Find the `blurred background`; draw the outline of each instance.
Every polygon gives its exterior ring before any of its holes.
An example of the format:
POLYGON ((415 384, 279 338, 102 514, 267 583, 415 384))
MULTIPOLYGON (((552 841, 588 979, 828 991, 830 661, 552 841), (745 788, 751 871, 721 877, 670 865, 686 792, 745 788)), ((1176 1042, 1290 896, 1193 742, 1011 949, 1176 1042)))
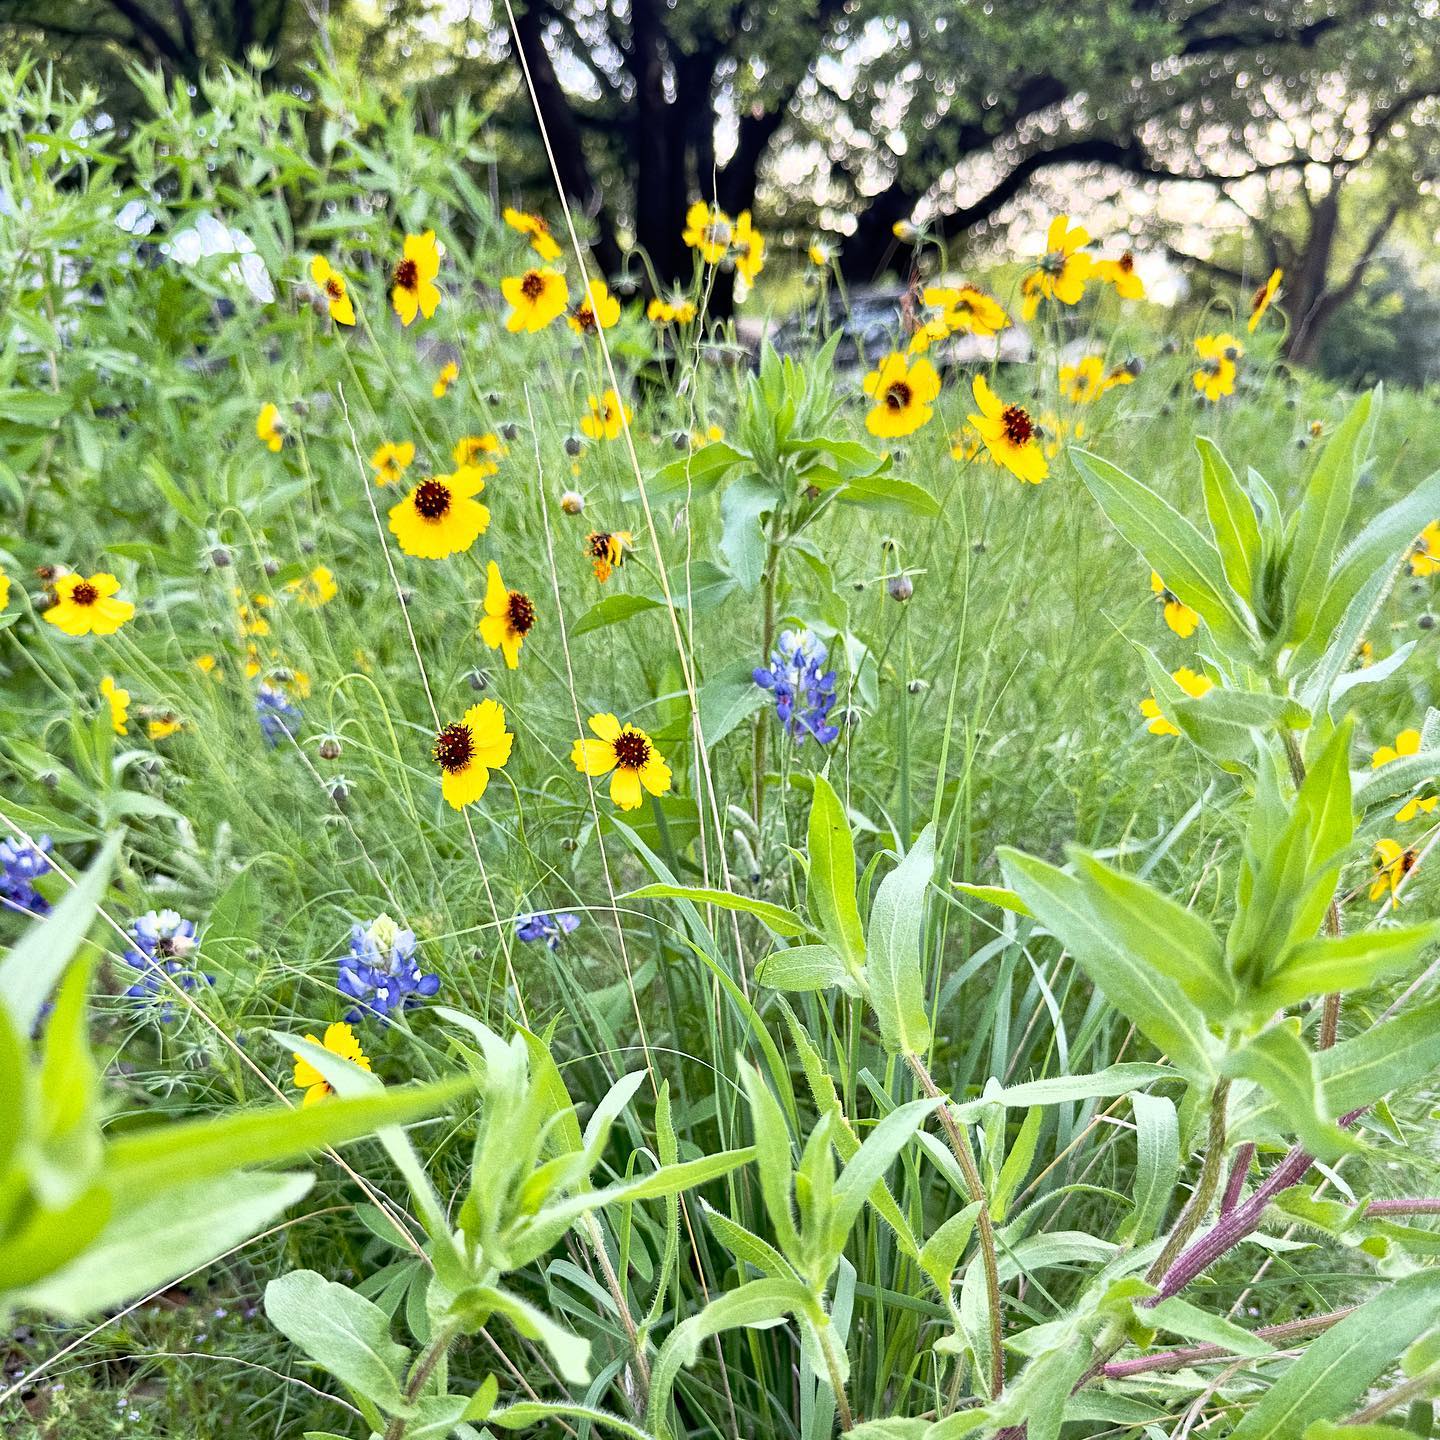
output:
POLYGON ((1071 0, 1067 3, 835 0, 718 3, 714 0, 479 0, 0 0, 0 64, 28 55, 52 64, 68 87, 91 87, 97 128, 133 126, 146 105, 135 67, 157 69, 198 96, 200 76, 225 64, 252 71, 270 88, 308 98, 316 63, 350 69, 437 119, 461 101, 482 116, 489 161, 475 182, 496 201, 554 209, 550 166, 515 51, 519 38, 562 182, 587 223, 595 261, 614 276, 648 255, 650 288, 691 275, 678 221, 691 197, 712 198, 732 215, 749 207, 771 239, 772 276, 819 237, 834 248, 850 285, 912 275, 917 243, 943 242, 949 266, 981 266, 1038 249, 1046 217, 1065 210, 1105 237, 1127 236, 1152 300, 1204 302, 1213 289, 1260 285, 1275 266, 1285 270, 1286 358, 1348 383, 1428 384, 1440 379, 1440 202, 1440 0, 1071 0))

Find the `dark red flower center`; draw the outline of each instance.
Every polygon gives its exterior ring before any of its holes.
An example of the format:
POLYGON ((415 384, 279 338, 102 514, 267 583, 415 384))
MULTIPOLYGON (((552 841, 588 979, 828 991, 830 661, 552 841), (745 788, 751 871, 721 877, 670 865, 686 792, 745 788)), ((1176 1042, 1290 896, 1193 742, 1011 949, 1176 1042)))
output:
POLYGON ((432 757, 442 770, 452 773, 464 769, 474 756, 474 740, 469 726, 462 722, 456 722, 446 726, 437 734, 432 751, 432 757))
POLYGON ((613 742, 613 748, 617 764, 620 768, 638 770, 644 767, 650 758, 651 750, 649 741, 643 734, 633 731, 622 731, 613 742))
POLYGON ((1252 313, 1259 308, 1265 301, 1268 289, 1268 282, 1259 287, 1254 293, 1252 300, 1252 313))
POLYGON ((419 277, 417 264, 413 259, 405 258, 398 263, 394 272, 394 287, 406 290, 414 290, 418 288, 419 277))
POLYGON ((588 538, 589 554, 595 559, 608 558, 610 553, 612 537, 609 532, 594 532, 588 538))
POLYGON ((521 286, 521 292, 526 299, 533 302, 541 296, 545 289, 545 280, 539 271, 533 270, 526 272, 522 279, 521 286))
POLYGON ((1133 271, 1135 263, 1133 255, 1128 249, 1121 256, 1117 262, 1118 269, 1127 274, 1133 271))
POLYGON ((451 494, 449 487, 437 480, 432 478, 421 483, 415 491, 414 506, 418 514, 423 518, 429 520, 436 520, 444 516, 450 508, 451 494))
POLYGON ((1006 407, 1002 413, 1001 419, 1006 438, 1014 445, 1020 446, 1029 442, 1035 434, 1035 427, 1027 411, 1018 405, 1011 405, 1006 407))
POLYGON ((344 287, 340 280, 332 275, 325 281, 325 290, 331 299, 338 300, 344 296, 344 287))
POLYGON ((521 592, 510 591, 508 595, 507 612, 508 623, 511 630, 521 636, 526 635, 534 625, 536 617, 533 605, 528 596, 521 592))
POLYGON ((909 407, 913 399, 913 392, 911 387, 906 381, 896 381, 887 387, 884 397, 884 404, 893 411, 903 411, 909 407))
POLYGON ((73 603, 82 606, 90 606, 97 602, 99 595, 97 587, 88 581, 82 581, 74 587, 71 596, 73 603))
POLYGON ((580 306, 575 309, 574 318, 577 324, 584 332, 593 332, 596 327, 596 318, 592 309, 588 306, 580 306))

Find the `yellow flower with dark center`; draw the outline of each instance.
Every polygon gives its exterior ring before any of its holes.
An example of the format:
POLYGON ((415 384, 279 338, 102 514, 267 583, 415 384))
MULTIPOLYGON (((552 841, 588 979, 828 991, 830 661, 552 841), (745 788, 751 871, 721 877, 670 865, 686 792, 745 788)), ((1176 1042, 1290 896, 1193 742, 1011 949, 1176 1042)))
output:
POLYGON ((432 387, 432 395, 436 398, 442 398, 446 395, 451 384, 459 377, 459 367, 458 363, 451 361, 444 365, 432 387))
POLYGON ((135 608, 132 602, 118 599, 119 581, 112 573, 98 572, 88 577, 73 572, 55 577, 53 584, 56 603, 42 613, 44 619, 72 637, 113 634, 134 615, 135 608))
POLYGON ((484 603, 484 613, 477 631, 487 647, 501 650, 508 668, 518 669, 521 646, 537 620, 533 602, 524 593, 508 589, 504 584, 497 563, 490 561, 487 568, 487 588, 484 603))
POLYGON ((318 565, 306 576, 287 582, 286 591, 295 596, 299 603, 316 609, 330 602, 339 591, 332 572, 326 566, 318 565))
POLYGON ((533 333, 543 329, 565 310, 569 297, 568 283, 561 272, 548 267, 529 269, 519 276, 504 277, 501 283, 502 294, 512 308, 505 325, 509 331, 533 333))
POLYGON ((1414 542, 1408 557, 1408 561, 1412 577, 1425 578, 1440 572, 1440 521, 1430 521, 1414 542))
POLYGON ((1388 898, 1388 908, 1398 906, 1398 891, 1405 878, 1414 868, 1418 860, 1417 851, 1412 848, 1403 847, 1392 839, 1382 838, 1375 843, 1372 863, 1373 877, 1368 896, 1372 902, 1388 898))
POLYGON ((620 306, 618 300, 611 296, 604 281, 587 281, 583 298, 572 310, 567 319, 569 325, 577 334, 592 334, 598 329, 609 329, 619 322, 620 306))
POLYGON ((231 594, 237 603, 237 618, 242 635, 263 637, 270 633, 269 622, 261 612, 272 604, 271 598, 263 593, 257 593, 250 596, 248 605, 245 601, 245 592, 238 587, 234 587, 231 594))
MULTIPOLYGON (((308 1033, 304 1038, 342 1059, 352 1062, 367 1071, 371 1071, 371 1062, 365 1055, 350 1025, 341 1021, 327 1026, 323 1041, 308 1033)), ((294 1056, 293 1085, 305 1092, 302 1108, 318 1103, 334 1092, 333 1088, 316 1067, 297 1052, 294 1056)))
POLYGON ((734 232, 730 219, 718 206, 713 207, 702 201, 696 201, 688 208, 682 238, 688 247, 698 250, 706 264, 717 265, 724 259, 729 251, 734 232))
POLYGON ((117 686, 112 676, 106 675, 101 680, 99 690, 102 697, 108 702, 113 732, 118 735, 128 735, 127 714, 131 698, 129 691, 117 686))
POLYGON ((607 581, 614 569, 623 565, 626 555, 633 547, 633 537, 629 531, 615 532, 592 532, 586 538, 586 553, 590 556, 596 579, 602 584, 607 581))
POLYGON ((593 440, 613 440, 621 433, 622 427, 629 424, 633 415, 631 408, 623 402, 617 392, 612 388, 606 390, 602 398, 591 393, 588 397, 588 413, 581 419, 580 426, 584 435, 593 440))
POLYGON ((1117 260, 1106 259, 1097 261, 1093 267, 1094 278, 1101 282, 1111 284, 1121 299, 1137 300, 1145 298, 1145 286, 1136 269, 1133 254, 1127 249, 1117 260))
POLYGON ((432 748, 432 758, 441 770, 442 794, 452 808, 459 810, 481 798, 485 792, 491 771, 505 767, 512 751, 514 734, 505 730, 505 711, 493 698, 467 709, 462 720, 447 725, 438 732, 432 748))
POLYGON ((407 328, 419 314, 429 320, 440 303, 441 293, 435 282, 439 272, 440 250, 434 230, 418 235, 407 234, 401 258, 392 275, 391 297, 393 309, 407 328))
POLYGON ((876 401, 866 416, 867 431, 878 437, 891 438, 909 435, 925 424, 933 415, 933 403, 940 391, 939 376, 928 359, 922 358, 911 364, 907 357, 893 351, 863 380, 863 391, 876 401))
POLYGON ((994 393, 983 375, 976 375, 972 383, 972 392, 980 413, 967 417, 983 440, 993 460, 1007 469, 1023 483, 1041 484, 1048 474, 1048 466, 1042 447, 1039 431, 1028 411, 1016 404, 1006 404, 994 393))
POLYGON ((1059 374, 1059 384, 1062 395, 1073 403, 1088 404, 1098 398, 1107 388, 1103 357, 1096 355, 1087 355, 1073 365, 1061 367, 1059 374))
POLYGON ((182 721, 171 712, 166 712, 160 715, 150 718, 147 723, 147 737, 152 741, 159 741, 167 738, 181 730, 183 726, 182 721))
POLYGON ((1082 250, 1089 242, 1088 232, 1080 226, 1071 227, 1067 216, 1062 214, 1053 218, 1047 234, 1046 249, 1037 266, 1025 276, 1022 282, 1022 315, 1027 322, 1033 319, 1043 299, 1053 299, 1065 305, 1076 305, 1083 296, 1086 283, 1092 273, 1092 258, 1082 250))
POLYGON ((737 218, 732 243, 735 266, 747 285, 753 285, 764 266, 765 239, 754 227, 750 210, 744 210, 737 218))
POLYGON ((672 323, 684 325, 692 322, 697 314, 695 305, 687 299, 668 300, 657 296, 650 301, 647 307, 647 318, 657 325, 672 323))
POLYGON ((503 218, 506 224, 528 238, 532 247, 541 258, 549 262, 559 259, 562 253, 559 245, 553 237, 548 223, 539 215, 521 211, 508 206, 503 212, 503 218))
POLYGON ((372 454, 370 462, 375 472, 375 484, 382 487, 400 480, 415 458, 416 448, 413 442, 387 442, 381 444, 372 454))
POLYGON ((1234 393, 1238 359, 1244 354, 1243 347, 1235 337, 1226 332, 1217 335, 1203 336, 1196 339, 1195 348, 1201 363, 1192 376, 1195 388, 1211 403, 1234 393))
POLYGON ((998 302, 974 286, 966 284, 958 287, 926 287, 921 295, 926 305, 941 309, 949 333, 970 333, 982 338, 991 337, 1012 323, 998 302))
POLYGON ((389 511, 389 526, 404 553, 417 558, 438 559, 467 550, 490 525, 489 508, 472 498, 485 488, 484 475, 475 467, 462 466, 452 474, 431 476, 416 486, 389 511))
POLYGON ((452 457, 457 466, 468 466, 479 469, 482 475, 488 476, 498 472, 497 460, 508 455, 508 449, 493 431, 482 435, 465 435, 453 446, 452 457))
POLYGON ((1162 579, 1156 571, 1151 572, 1151 589, 1161 606, 1165 623, 1174 633, 1182 638, 1189 638, 1195 631, 1199 623, 1199 615, 1167 589, 1162 579))
POLYGON ((256 436, 266 443, 272 452, 280 452, 284 442, 284 430, 279 421, 279 409, 274 403, 266 403, 258 414, 256 422, 256 436))
POLYGON ((1251 311, 1247 325, 1247 331, 1252 334, 1278 294, 1283 276, 1283 269, 1275 268, 1265 283, 1256 290, 1251 300, 1251 311))
POLYGON ((331 318, 338 324, 352 327, 357 320, 344 276, 332 267, 323 256, 314 255, 310 264, 310 275, 325 297, 331 318))
POLYGON ((581 773, 594 778, 611 774, 610 793, 612 801, 622 810, 628 811, 640 807, 645 790, 658 797, 670 789, 672 772, 647 734, 629 723, 622 726, 615 715, 602 713, 590 716, 587 724, 597 739, 582 738, 575 741, 572 750, 572 762, 581 773))
MULTIPOLYGON (((1140 702, 1140 712, 1149 722, 1146 727, 1150 733, 1162 736, 1178 736, 1181 732, 1177 726, 1164 715, 1153 694, 1140 702)), ((1182 667, 1172 673, 1172 679, 1191 699, 1199 699, 1214 688, 1214 682, 1207 677, 1187 667, 1182 667)))

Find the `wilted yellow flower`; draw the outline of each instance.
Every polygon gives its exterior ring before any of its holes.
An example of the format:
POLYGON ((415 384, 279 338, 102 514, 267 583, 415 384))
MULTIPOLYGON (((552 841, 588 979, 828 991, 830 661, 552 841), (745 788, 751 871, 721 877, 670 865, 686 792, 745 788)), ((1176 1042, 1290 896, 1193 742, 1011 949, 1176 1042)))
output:
POLYGON ((183 723, 177 716, 170 712, 166 712, 160 715, 150 718, 147 723, 147 737, 152 741, 159 741, 168 738, 183 728, 183 723))
POLYGON ((1246 331, 1253 333, 1264 315, 1278 294, 1283 276, 1283 270, 1275 268, 1265 283, 1257 289, 1252 298, 1250 314, 1246 331))
POLYGON ((811 241, 807 253, 810 263, 818 268, 827 269, 837 260, 838 253, 834 246, 828 241, 816 239, 811 241))
POLYGON ((435 398, 442 398, 446 395, 451 384, 459 377, 459 365, 454 361, 445 363, 432 387, 432 393, 435 398))
POLYGON ((115 734, 124 736, 128 733, 127 714, 131 698, 129 691, 117 686, 112 676, 107 675, 102 678, 99 688, 100 694, 109 704, 112 728, 115 734))
POLYGON ((502 212, 505 223, 528 238, 532 247, 541 258, 549 262, 560 258, 561 250, 551 233, 548 223, 539 215, 520 211, 512 207, 508 207, 502 212))
POLYGON ((1419 856, 1414 849, 1403 847, 1392 839, 1382 838, 1375 843, 1372 865, 1374 874, 1368 895, 1372 902, 1385 899, 1388 891, 1388 905, 1392 908, 1398 904, 1398 890, 1405 877, 1414 869, 1419 856))
POLYGON ((1092 269, 1095 280, 1113 285, 1120 298, 1130 300, 1144 299, 1145 293, 1144 284, 1136 270, 1134 255, 1128 249, 1117 259, 1096 261, 1092 269))
POLYGON ((633 547, 633 537, 629 531, 614 532, 593 532, 586 537, 586 552, 590 556, 595 577, 602 584, 606 582, 615 568, 623 565, 626 555, 633 547))

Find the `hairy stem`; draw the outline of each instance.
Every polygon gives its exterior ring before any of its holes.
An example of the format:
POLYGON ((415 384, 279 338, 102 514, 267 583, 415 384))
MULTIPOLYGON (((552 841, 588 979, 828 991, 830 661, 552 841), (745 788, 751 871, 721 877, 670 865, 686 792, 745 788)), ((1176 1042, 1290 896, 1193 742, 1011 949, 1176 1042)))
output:
MULTIPOLYGON (((778 579, 781 560, 781 540, 785 512, 777 505, 772 517, 762 584, 762 663, 768 664, 774 641, 778 579)), ((764 808, 769 716, 765 709, 756 715, 752 764, 753 772, 754 816, 757 832, 761 829, 764 808)))
POLYGON ((617 1312, 630 1344, 635 1363, 640 1392, 636 1409, 642 1416, 647 1406, 650 1386, 650 1370, 638 1330, 615 1269, 611 1263, 599 1222, 593 1213, 585 1216, 586 1233, 598 1262, 606 1286, 616 1305, 617 1312))
MULTIPOLYGON (((455 1333, 453 1328, 445 1327, 437 1332, 415 1365, 405 1390, 405 1400, 410 1401, 415 1400, 452 1343, 455 1333)), ((406 1416, 396 1415, 390 1421, 384 1433, 384 1440, 401 1440, 405 1434, 408 1422, 406 1416)))
MULTIPOLYGON (((1130 1360, 1106 1363, 1099 1373, 1106 1379, 1123 1379, 1146 1373, 1172 1371, 1213 1360, 1230 1360, 1236 1358, 1234 1352, 1221 1345, 1207 1344, 1156 1353, 1130 1360)), ((1273 1343, 1278 1350, 1294 1340, 1305 1338, 1324 1331, 1354 1312, 1357 1306, 1258 1329, 1254 1332, 1256 1338, 1273 1343)))
POLYGON ((1208 1137, 1200 1175, 1195 1189, 1160 1254, 1145 1276, 1150 1283, 1156 1283, 1170 1268, 1207 1215, 1218 1191, 1225 1161, 1226 1141, 1226 1112, 1230 1083, 1229 1079, 1222 1079, 1215 1086, 1211 1099, 1208 1137))
POLYGON ((836 1352, 832 1328, 828 1322, 822 1327, 815 1327, 829 1375, 829 1382, 835 1398, 840 1430, 845 1433, 853 1429, 853 1418, 841 1373, 839 1358, 836 1352))

